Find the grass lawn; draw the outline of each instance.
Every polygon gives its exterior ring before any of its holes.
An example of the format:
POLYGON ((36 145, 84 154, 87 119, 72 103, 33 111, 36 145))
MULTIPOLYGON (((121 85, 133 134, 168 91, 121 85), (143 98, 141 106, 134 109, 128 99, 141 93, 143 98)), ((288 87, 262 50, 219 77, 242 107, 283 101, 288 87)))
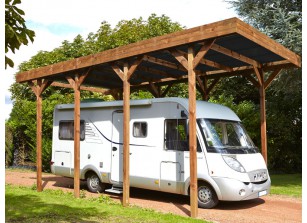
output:
POLYGON ((285 195, 295 197, 301 198, 302 196, 302 174, 278 174, 274 175, 270 175, 272 183, 271 184, 271 194, 285 195))
POLYGON ((59 222, 63 223, 70 222, 89 222, 93 223, 102 222, 156 222, 203 222, 205 221, 178 216, 171 214, 164 214, 148 209, 134 207, 124 208, 120 203, 116 203, 107 196, 102 195, 98 198, 83 198, 75 199, 72 193, 66 193, 60 190, 49 190, 47 189, 39 193, 33 188, 29 187, 23 187, 10 185, 6 185, 5 196, 5 204, 6 222, 24 222, 26 223, 39 222, 43 223, 48 222, 59 222))

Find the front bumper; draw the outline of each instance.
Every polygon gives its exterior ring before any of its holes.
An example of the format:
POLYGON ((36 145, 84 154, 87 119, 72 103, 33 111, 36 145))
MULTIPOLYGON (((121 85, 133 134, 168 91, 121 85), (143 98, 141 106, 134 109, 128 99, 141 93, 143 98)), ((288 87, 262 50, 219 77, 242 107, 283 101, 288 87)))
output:
POLYGON ((228 201, 237 201, 254 199, 259 197, 270 193, 270 189, 271 183, 270 178, 269 178, 264 182, 260 184, 256 183, 246 183, 233 179, 228 178, 214 177, 213 179, 219 187, 221 194, 219 197, 219 200, 228 201))

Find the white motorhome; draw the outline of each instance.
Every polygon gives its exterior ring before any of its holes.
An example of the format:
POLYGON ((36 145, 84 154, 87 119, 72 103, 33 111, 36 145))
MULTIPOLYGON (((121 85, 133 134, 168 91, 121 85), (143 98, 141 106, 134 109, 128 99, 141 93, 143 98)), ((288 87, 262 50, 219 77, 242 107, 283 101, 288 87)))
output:
MULTIPOLYGON (((227 107, 202 101, 196 101, 197 134, 197 158, 198 202, 200 208, 213 208, 220 201, 235 201, 253 199, 269 193, 271 182, 264 159, 255 146, 242 125, 237 115, 227 107)), ((130 100, 130 186, 134 187, 180 194, 189 195, 190 165, 188 139, 188 100, 180 98, 160 98, 162 99, 130 100)), ((93 102, 81 103, 80 160, 80 179, 87 180, 89 191, 96 192, 105 190, 109 186, 113 186, 108 192, 120 192, 122 187, 123 167, 122 163, 123 155, 123 101, 115 101, 111 102, 93 102)), ((73 126, 74 104, 64 104, 55 106, 54 115, 53 138, 51 169, 54 174, 69 177, 74 177, 74 130, 73 126)))

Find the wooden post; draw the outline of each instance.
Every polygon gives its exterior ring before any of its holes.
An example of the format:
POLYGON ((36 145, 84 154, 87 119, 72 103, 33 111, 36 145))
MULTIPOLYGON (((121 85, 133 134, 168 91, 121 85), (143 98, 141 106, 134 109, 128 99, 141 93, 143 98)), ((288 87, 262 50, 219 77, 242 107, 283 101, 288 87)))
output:
POLYGON ((193 65, 194 55, 194 51, 192 47, 188 47, 188 81, 189 87, 188 85, 189 97, 189 138, 190 160, 190 197, 191 217, 196 218, 198 215, 198 205, 197 192, 198 188, 197 183, 197 158, 196 127, 196 80, 195 73, 193 65))
POLYGON ((43 91, 52 83, 50 81, 44 80, 39 79, 39 80, 31 82, 28 82, 32 90, 35 94, 37 99, 37 132, 36 136, 37 146, 36 156, 37 174, 37 191, 40 192, 43 190, 42 185, 42 95, 43 91))
POLYGON ((124 63, 123 90, 123 101, 124 113, 123 134, 124 138, 123 145, 123 206, 129 206, 130 188, 130 180, 129 176, 130 170, 130 162, 129 164, 130 158, 130 150, 129 146, 130 142, 130 133, 129 129, 130 117, 130 84, 128 74, 128 63, 124 63))
POLYGON ((259 88, 260 98, 260 113, 261 131, 261 148, 262 154, 266 164, 267 164, 267 136, 266 131, 266 116, 265 93, 265 87, 263 83, 259 88))
POLYGON ((129 206, 130 190, 130 146, 129 148, 130 142, 130 133, 129 129, 130 121, 130 79, 133 74, 136 70, 139 65, 142 61, 143 57, 139 57, 132 63, 130 67, 126 61, 124 64, 123 70, 113 63, 112 67, 113 71, 120 77, 123 82, 123 108, 124 112, 123 129, 123 137, 124 135, 123 144, 123 202, 122 200, 123 206, 129 206))
POLYGON ((74 95, 74 105, 75 103, 74 110, 74 195, 77 199, 78 198, 80 197, 80 87, 78 83, 79 81, 78 75, 77 74, 75 78, 74 95))
MULTIPOLYGON (((255 83, 256 86, 258 86, 260 98, 260 119, 261 139, 261 151, 266 164, 267 164, 267 143, 266 124, 266 116, 265 93, 266 83, 264 80, 264 74, 262 69, 254 66, 254 70, 259 83, 259 85, 255 83)), ((254 80, 251 78, 249 78, 249 80, 254 80)))
POLYGON ((38 94, 36 95, 37 99, 37 134, 36 138, 37 142, 37 156, 36 160, 37 170, 37 191, 40 192, 43 190, 42 187, 42 98, 41 94, 38 94))
POLYGON ((80 93, 81 85, 86 77, 88 76, 90 69, 87 69, 89 70, 85 73, 81 75, 76 74, 74 79, 70 77, 66 77, 71 86, 73 87, 74 91, 74 196, 77 198, 81 197, 80 196, 80 93))

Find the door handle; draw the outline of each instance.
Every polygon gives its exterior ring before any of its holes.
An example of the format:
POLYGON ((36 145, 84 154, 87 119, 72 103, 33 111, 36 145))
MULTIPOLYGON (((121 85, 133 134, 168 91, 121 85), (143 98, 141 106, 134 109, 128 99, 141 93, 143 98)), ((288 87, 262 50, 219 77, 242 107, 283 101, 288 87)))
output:
POLYGON ((117 147, 112 147, 112 151, 117 151, 117 147))

